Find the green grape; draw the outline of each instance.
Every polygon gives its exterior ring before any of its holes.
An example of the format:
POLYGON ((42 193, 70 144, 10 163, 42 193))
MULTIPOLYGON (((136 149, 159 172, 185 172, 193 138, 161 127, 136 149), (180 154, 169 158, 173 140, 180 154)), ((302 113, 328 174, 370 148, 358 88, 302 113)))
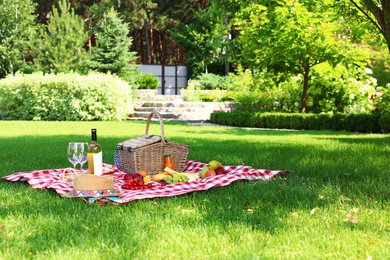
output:
POLYGON ((164 179, 167 184, 179 183, 180 182, 185 182, 189 180, 189 177, 186 175, 178 173, 177 173, 172 176, 166 176, 165 179, 164 179))
POLYGON ((168 184, 169 184, 173 183, 173 179, 172 176, 167 175, 164 179, 164 181, 168 184))

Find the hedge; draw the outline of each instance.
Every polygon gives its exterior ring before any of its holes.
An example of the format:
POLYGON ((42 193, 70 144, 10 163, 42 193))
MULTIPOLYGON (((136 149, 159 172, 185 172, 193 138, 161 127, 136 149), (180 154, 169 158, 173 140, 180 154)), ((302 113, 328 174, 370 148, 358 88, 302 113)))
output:
POLYGON ((310 114, 288 113, 271 113, 249 112, 213 112, 210 117, 210 121, 217 124, 244 127, 268 128, 285 129, 308 130, 342 130, 351 132, 370 133, 390 133, 390 114, 386 114, 382 115, 378 114, 310 114))
POLYGON ((10 76, 4 79, 0 80, 0 112, 5 120, 36 120, 59 121, 71 120, 75 121, 114 120, 121 120, 127 117, 131 108, 131 87, 117 76, 99 73, 93 73, 85 76, 73 73, 71 74, 61 74, 57 75, 51 74, 46 75, 40 74, 20 75, 10 76))

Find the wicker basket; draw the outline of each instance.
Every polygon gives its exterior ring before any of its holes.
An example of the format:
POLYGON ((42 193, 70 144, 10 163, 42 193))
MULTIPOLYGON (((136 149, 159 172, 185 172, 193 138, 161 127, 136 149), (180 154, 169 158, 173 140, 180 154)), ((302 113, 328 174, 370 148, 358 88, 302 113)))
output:
POLYGON ((190 148, 189 146, 166 140, 164 130, 164 124, 161 115, 155 111, 149 115, 147 122, 145 134, 135 138, 122 142, 117 145, 117 150, 119 153, 119 159, 122 170, 129 173, 144 171, 148 173, 148 175, 154 175, 163 170, 164 168, 164 154, 169 153, 171 154, 176 171, 180 172, 184 170, 190 148), (148 134, 151 120, 154 114, 157 116, 160 122, 161 136, 151 135, 148 134))

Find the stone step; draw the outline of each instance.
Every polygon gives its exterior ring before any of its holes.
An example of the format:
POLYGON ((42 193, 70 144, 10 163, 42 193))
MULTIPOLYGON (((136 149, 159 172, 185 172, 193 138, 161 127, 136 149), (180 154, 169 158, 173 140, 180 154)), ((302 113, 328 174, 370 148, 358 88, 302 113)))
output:
POLYGON ((179 101, 173 102, 167 101, 169 102, 134 102, 133 105, 134 109, 134 113, 130 115, 130 119, 135 118, 139 119, 142 118, 148 118, 148 117, 152 111, 156 111, 160 113, 163 119, 179 120, 190 121, 208 121, 210 118, 210 114, 214 111, 230 111, 233 105, 232 103, 226 102, 187 102, 179 101))
MULTIPOLYGON (((181 114, 165 113, 161 113, 159 112, 162 118, 165 119, 179 119, 181 116, 181 114)), ((150 114, 150 112, 141 112, 135 111, 132 117, 138 118, 142 118, 147 119, 150 114)))

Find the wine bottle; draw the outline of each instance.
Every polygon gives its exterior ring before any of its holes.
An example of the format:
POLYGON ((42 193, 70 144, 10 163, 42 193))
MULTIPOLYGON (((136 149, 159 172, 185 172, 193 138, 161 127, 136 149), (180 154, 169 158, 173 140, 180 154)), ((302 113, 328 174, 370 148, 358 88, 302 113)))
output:
POLYGON ((92 139, 92 143, 89 145, 88 150, 88 168, 90 173, 93 174, 100 176, 102 175, 102 149, 101 145, 97 142, 97 133, 96 129, 91 129, 92 139))

